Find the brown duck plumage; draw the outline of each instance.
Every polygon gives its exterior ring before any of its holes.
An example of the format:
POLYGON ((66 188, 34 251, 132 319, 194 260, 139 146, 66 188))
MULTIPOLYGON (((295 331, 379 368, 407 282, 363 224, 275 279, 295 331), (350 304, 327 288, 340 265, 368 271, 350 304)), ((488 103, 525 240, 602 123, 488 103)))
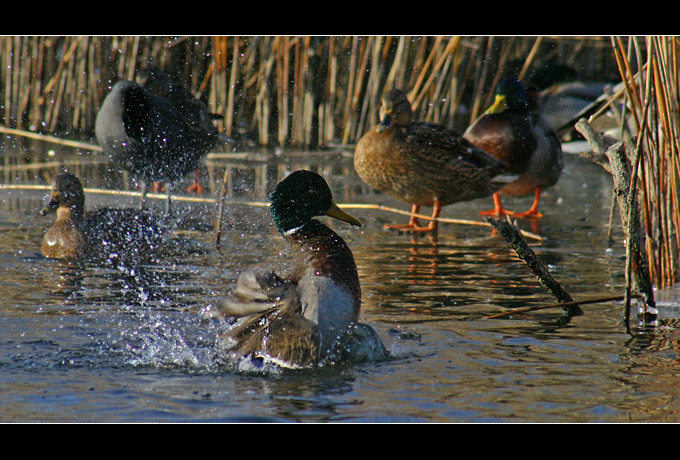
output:
POLYGON ((154 219, 150 212, 131 209, 101 208, 85 214, 85 197, 81 181, 71 173, 61 173, 55 180, 50 201, 41 211, 41 216, 54 212, 58 215, 55 222, 44 235, 41 245, 41 253, 47 258, 106 260, 116 263, 146 260, 154 253, 154 248, 160 244, 164 233, 164 227, 154 219))
MULTIPOLYGON (((417 213, 420 206, 433 206, 433 218, 437 218, 443 205, 490 196, 505 184, 502 174, 506 172, 506 165, 468 142, 454 131, 441 125, 413 120, 414 114, 405 92, 395 89, 383 94, 380 112, 380 123, 361 138, 355 149, 354 166, 360 178, 369 185, 395 198, 411 204, 413 212, 417 213)), ((432 221, 428 227, 421 227, 413 217, 409 224, 387 227, 421 231, 437 230, 436 222, 432 221)))

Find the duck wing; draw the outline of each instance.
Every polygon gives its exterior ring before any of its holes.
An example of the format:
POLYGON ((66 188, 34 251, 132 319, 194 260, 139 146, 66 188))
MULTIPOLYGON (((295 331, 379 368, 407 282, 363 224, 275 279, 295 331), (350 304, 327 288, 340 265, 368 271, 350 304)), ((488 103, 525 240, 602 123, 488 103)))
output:
POLYGON ((545 188, 552 186, 558 181, 564 166, 564 159, 560 140, 549 122, 541 115, 537 113, 532 113, 532 127, 538 142, 536 150, 530 161, 529 168, 530 173, 537 177, 538 181, 536 185, 545 188))
POLYGON ((263 268, 255 268, 244 272, 239 276, 236 286, 230 295, 220 306, 220 311, 227 317, 244 317, 275 310, 284 311, 292 313, 299 309, 299 301, 295 284, 282 278, 271 269, 263 268))
POLYGON ((432 123, 422 122, 415 122, 410 125, 407 136, 403 140, 406 145, 412 146, 412 150, 424 164, 431 164, 433 168, 442 168, 446 170, 467 171, 477 171, 493 176, 505 172, 507 167, 504 163, 470 143, 456 132, 444 126, 432 123))
POLYGON ((267 358, 283 367, 293 368, 306 367, 318 361, 320 352, 320 336, 316 325, 302 317, 293 315, 281 316, 279 311, 273 309, 267 312, 239 321, 235 326, 219 336, 219 344, 222 349, 245 357, 249 356, 253 358, 267 358))
POLYGON ((415 171, 421 189, 436 192, 442 203, 446 204, 489 196, 510 182, 517 179, 517 175, 509 172, 506 164, 470 143, 452 130, 440 125, 423 122, 417 122, 411 124, 401 144, 412 156, 411 168, 415 171))
POLYGON ((279 277, 274 271, 264 268, 255 268, 241 274, 233 291, 220 307, 221 311, 224 315, 239 318, 233 326, 221 335, 219 340, 221 348, 240 355, 258 358, 267 357, 279 365, 286 367, 305 367, 317 361, 319 357, 320 336, 317 325, 301 316, 301 307, 296 283, 279 277))

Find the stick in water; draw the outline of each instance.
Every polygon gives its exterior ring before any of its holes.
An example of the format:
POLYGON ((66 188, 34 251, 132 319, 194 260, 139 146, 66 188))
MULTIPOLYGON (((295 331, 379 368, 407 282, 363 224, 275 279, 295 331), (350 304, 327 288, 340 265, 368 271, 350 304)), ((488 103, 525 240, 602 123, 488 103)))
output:
POLYGON ((508 221, 497 220, 490 217, 485 217, 485 220, 491 224, 504 238, 516 253, 519 258, 528 266, 537 277, 539 281, 559 303, 565 303, 564 307, 565 313, 569 316, 578 316, 583 314, 583 312, 570 296, 555 279, 544 264, 540 260, 528 245, 515 225, 508 221))

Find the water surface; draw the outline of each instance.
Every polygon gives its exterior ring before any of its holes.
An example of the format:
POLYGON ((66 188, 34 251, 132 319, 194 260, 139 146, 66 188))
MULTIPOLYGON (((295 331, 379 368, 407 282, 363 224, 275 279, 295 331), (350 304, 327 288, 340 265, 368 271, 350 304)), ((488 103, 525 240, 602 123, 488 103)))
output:
MULTIPOLYGON (((349 155, 330 153, 207 161, 203 172, 211 179, 205 196, 214 197, 225 167, 230 167, 230 197, 220 250, 213 243, 214 203, 175 203, 180 226, 159 262, 128 270, 44 259, 39 252, 40 239, 54 218, 38 216, 46 190, 0 190, 0 421, 10 422, 680 422, 680 383, 678 297, 674 292, 659 293, 661 313, 656 325, 640 327, 635 318, 627 328, 620 302, 584 305, 585 314, 565 322, 559 309, 542 310, 500 319, 484 319, 488 315, 514 308, 554 302, 502 239, 486 228, 443 224, 436 240, 381 230, 383 224, 408 218, 377 210, 347 210, 365 223, 361 230, 330 221, 355 253, 362 284, 362 320, 376 329, 392 356, 386 361, 302 371, 281 371, 234 367, 217 356, 214 337, 226 326, 223 321, 206 319, 200 314, 227 293, 241 271, 255 263, 286 261, 287 248, 269 220, 266 208, 241 205, 232 201, 261 201, 286 170, 307 167, 325 175, 339 203, 376 203, 407 210, 407 206, 368 189, 354 174, 349 155)), ((575 300, 622 294, 624 259, 617 213, 612 249, 607 240, 612 181, 600 168, 570 155, 561 181, 543 195, 544 218, 538 222, 522 221, 519 225, 546 238, 532 247, 575 300)), ((113 170, 94 154, 55 154, 91 187, 134 189, 133 180, 113 170)), ((45 185, 57 168, 21 173, 5 166, 3 183, 45 185)), ((443 216, 479 220, 477 212, 492 206, 490 199, 447 206, 443 216)), ((87 194, 87 208, 105 205, 136 206, 135 198, 87 194)), ((506 200, 509 209, 525 210, 531 199, 506 200)))

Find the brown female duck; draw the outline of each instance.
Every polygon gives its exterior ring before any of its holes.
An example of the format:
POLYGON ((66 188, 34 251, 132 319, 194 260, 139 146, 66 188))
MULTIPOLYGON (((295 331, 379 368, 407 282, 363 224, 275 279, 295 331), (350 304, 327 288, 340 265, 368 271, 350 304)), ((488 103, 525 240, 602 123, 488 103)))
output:
POLYGON ((498 83, 494 104, 465 131, 464 136, 468 141, 509 165, 511 172, 519 174, 518 179, 506 185, 494 195, 494 210, 482 211, 481 215, 511 215, 517 217, 543 217, 538 208, 541 191, 555 184, 559 179, 563 166, 563 156, 559 140, 552 127, 541 115, 529 111, 526 92, 520 81, 513 79, 504 79, 498 83), (534 193, 534 203, 527 212, 515 213, 503 209, 499 195, 512 196, 522 196, 534 193))
MULTIPOLYGON (((361 138, 355 149, 354 164, 357 174, 365 183, 395 198, 411 204, 413 213, 417 213, 421 206, 433 206, 433 219, 439 216, 442 206, 450 204, 490 196, 508 181, 502 176, 506 171, 505 164, 469 143, 454 131, 438 124, 414 121, 414 114, 405 93, 394 88, 383 95, 379 124, 361 138)), ((413 231, 437 231, 437 222, 433 220, 427 227, 420 226, 417 219, 412 217, 408 225, 390 225, 385 228, 403 229, 413 231)))
POLYGON ((342 238, 325 225, 311 217, 325 215, 356 225, 361 225, 356 219, 341 211, 333 201, 329 187, 321 176, 309 171, 296 171, 279 183, 271 196, 271 214, 275 225, 290 245, 294 264, 291 274, 284 278, 269 269, 259 268, 247 271, 239 276, 236 287, 221 307, 222 316, 239 318, 233 326, 219 338, 222 351, 241 357, 269 360, 281 366, 291 368, 306 367, 348 358, 357 359, 367 354, 384 356, 384 349, 376 333, 369 326, 358 323, 361 298, 359 278, 352 252, 342 238))
POLYGON ((61 173, 55 180, 50 201, 41 211, 41 216, 55 211, 58 218, 44 236, 41 245, 41 252, 45 257, 63 259, 103 259, 113 262, 117 262, 146 259, 152 254, 152 250, 160 244, 164 231, 163 226, 158 223, 149 212, 127 209, 101 208, 85 214, 85 197, 81 181, 72 173, 61 173))

